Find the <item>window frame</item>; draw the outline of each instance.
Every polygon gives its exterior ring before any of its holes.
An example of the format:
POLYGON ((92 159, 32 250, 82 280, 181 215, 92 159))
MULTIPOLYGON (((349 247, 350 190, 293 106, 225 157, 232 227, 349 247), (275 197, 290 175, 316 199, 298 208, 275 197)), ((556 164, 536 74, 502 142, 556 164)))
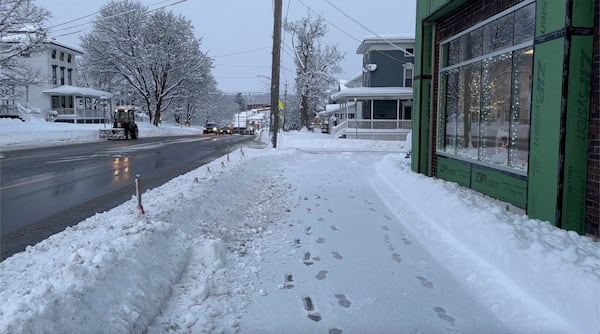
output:
MULTIPOLYGON (((470 143, 473 133, 472 128, 474 121, 465 119, 466 125, 471 124, 469 136, 456 132, 460 130, 468 131, 460 128, 459 117, 471 117, 472 113, 465 114, 468 110, 459 108, 460 100, 460 92, 448 93, 447 75, 456 72, 456 89, 461 90, 460 74, 462 69, 470 74, 468 68, 479 64, 481 72, 479 77, 480 83, 477 94, 479 94, 479 108, 476 137, 479 146, 487 137, 482 135, 480 126, 484 112, 484 98, 483 73, 485 66, 492 66, 495 59, 505 57, 509 59, 510 66, 508 94, 504 99, 509 101, 507 114, 512 115, 515 101, 515 82, 514 78, 517 74, 514 64, 516 56, 522 57, 525 50, 533 49, 533 33, 524 41, 514 44, 516 39, 514 32, 516 25, 514 17, 518 10, 530 5, 535 7, 535 0, 527 0, 509 8, 458 33, 439 42, 437 78, 438 82, 437 121, 436 131, 437 135, 436 154, 442 156, 453 158, 484 166, 502 170, 517 174, 526 175, 528 171, 528 161, 520 165, 512 165, 513 150, 518 150, 517 146, 507 146, 505 163, 487 159, 482 153, 483 149, 477 146, 477 154, 461 154, 459 150, 466 152, 474 146, 460 147, 459 143, 461 139, 466 143, 470 143), (479 28, 483 32, 484 28, 506 18, 509 15, 513 15, 511 41, 510 45, 485 53, 482 43, 482 54, 462 59, 461 48, 454 50, 458 57, 456 62, 450 63, 450 53, 450 46, 468 34, 475 33, 479 28), (457 103, 454 124, 448 123, 448 94, 456 94, 455 101, 449 103, 457 103), (453 130, 454 136, 449 137, 448 133, 453 130), (448 143, 453 137, 456 142, 448 143), (447 127, 451 124, 451 130, 447 127)), ((509 121, 509 128, 512 132, 513 121, 512 117, 509 121)), ((531 81, 527 87, 531 98, 531 81)), ((531 113, 531 105, 526 112, 531 113)), ((533 19, 535 25, 535 15, 533 19)), ((467 43, 471 40, 467 39, 467 43)))

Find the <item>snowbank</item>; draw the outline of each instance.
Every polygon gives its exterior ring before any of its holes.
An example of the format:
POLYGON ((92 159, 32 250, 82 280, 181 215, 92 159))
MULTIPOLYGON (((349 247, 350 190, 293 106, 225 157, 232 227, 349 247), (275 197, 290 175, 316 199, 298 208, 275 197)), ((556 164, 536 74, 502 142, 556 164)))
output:
MULTIPOLYGON (((507 284, 513 285, 526 296, 531 297, 543 308, 547 308, 570 323, 580 333, 597 333, 600 329, 600 244, 575 232, 563 230, 544 222, 506 211, 502 206, 478 193, 449 182, 430 179, 414 173, 391 156, 387 156, 378 166, 379 188, 390 192, 381 198, 388 201, 389 206, 401 211, 407 206, 420 215, 420 220, 406 226, 435 253, 442 256, 444 247, 461 246, 463 255, 479 262, 507 284), (427 209, 423 205, 435 206, 435 210, 427 209), (448 192, 456 195, 447 196, 448 192)), ((491 293, 484 291, 489 285, 476 282, 481 278, 470 274, 469 268, 460 268, 460 263, 452 263, 451 259, 443 258, 458 276, 462 276, 484 295, 491 293)))

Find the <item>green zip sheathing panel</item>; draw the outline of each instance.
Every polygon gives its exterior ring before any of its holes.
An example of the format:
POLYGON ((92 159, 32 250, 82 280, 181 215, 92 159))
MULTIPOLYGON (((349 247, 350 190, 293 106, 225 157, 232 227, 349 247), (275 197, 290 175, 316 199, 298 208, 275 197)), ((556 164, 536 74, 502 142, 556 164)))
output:
POLYGON ((530 155, 529 160, 527 212, 530 217, 548 221, 555 225, 559 223, 558 205, 560 174, 560 145, 562 97, 563 91, 563 77, 562 73, 565 57, 565 44, 564 31, 567 5, 566 1, 552 0, 537 0, 536 5, 536 38, 533 73, 530 137, 530 155), (539 40, 554 33, 558 34, 556 38, 550 38, 539 40))
POLYGON ((415 52, 415 79, 413 82, 413 99, 415 115, 413 115, 412 132, 412 149, 411 169, 416 172, 421 173, 426 175, 430 175, 430 144, 431 107, 431 103, 432 51, 433 26, 428 25, 418 26, 416 40, 421 42, 416 43, 415 52))
POLYGON ((587 147, 590 84, 591 74, 591 60, 593 39, 585 29, 593 26, 593 0, 558 1, 554 0, 537 0, 536 36, 533 83, 528 193, 527 212, 530 217, 545 220, 566 229, 584 233, 587 147), (567 13, 571 14, 572 20, 568 20, 567 13), (565 27, 566 22, 570 22, 571 26, 565 27), (568 13, 567 5, 572 5, 568 13), (562 73, 569 73, 566 77, 562 73))
MULTIPOLYGON (((536 0, 536 38, 557 31, 559 31, 565 28, 566 14, 567 5, 565 0, 536 0)), ((563 54, 564 50, 559 53, 563 54)))
POLYGON ((460 185, 466 187, 471 187, 471 168, 469 163, 460 161, 454 159, 438 156, 437 159, 437 177, 444 180, 455 182, 460 185))
POLYGON ((574 0, 572 6, 572 26, 577 27, 580 31, 574 30, 570 38, 567 90, 567 105, 565 123, 565 134, 562 207, 561 228, 576 231, 582 235, 585 231, 585 204, 587 173, 587 160, 591 75, 592 68, 593 36, 583 36, 577 34, 585 32, 581 28, 593 28, 593 22, 594 4, 593 0, 574 0))
POLYGON ((525 208, 527 199, 527 182, 526 178, 492 169, 473 165, 471 172, 471 188, 476 191, 483 193, 500 200, 514 205, 521 208, 525 208))
POLYGON ((571 42, 569 74, 568 79, 568 88, 565 142, 563 180, 563 198, 561 227, 566 229, 584 233, 585 227, 585 203, 587 166, 588 134, 589 123, 588 119, 590 102, 591 60, 591 47, 593 40, 593 36, 573 36, 571 42))
POLYGON ((531 122, 530 137, 529 176, 527 211, 530 217, 548 221, 553 224, 557 224, 557 201, 558 195, 560 123, 562 96, 562 72, 564 56, 564 38, 559 38, 535 46, 533 76, 531 122))
POLYGON ((438 178, 464 186, 524 209, 526 207, 527 195, 527 181, 525 176, 521 176, 488 168, 464 161, 438 156, 437 165, 437 174, 438 178))

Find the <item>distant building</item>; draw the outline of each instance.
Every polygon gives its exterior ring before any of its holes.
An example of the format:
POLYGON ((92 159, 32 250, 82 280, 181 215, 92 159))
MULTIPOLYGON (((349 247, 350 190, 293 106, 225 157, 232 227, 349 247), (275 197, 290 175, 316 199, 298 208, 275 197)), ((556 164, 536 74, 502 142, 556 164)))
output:
POLYGON ((413 90, 412 85, 414 61, 414 36, 370 36, 365 38, 358 48, 357 53, 363 55, 363 62, 362 73, 359 77, 360 86, 355 83, 359 80, 355 79, 340 87, 340 91, 333 94, 332 99, 341 106, 334 113, 336 128, 326 132, 349 138, 363 138, 404 140, 411 127, 413 90))
POLYGON ((86 87, 78 87, 74 85, 77 81, 76 57, 84 54, 77 48, 52 40, 47 40, 38 51, 21 55, 21 63, 26 67, 31 69, 32 73, 37 73, 37 85, 15 85, 13 88, 18 98, 16 102, 27 108, 39 109, 45 118, 57 121, 76 122, 102 122, 104 117, 104 107, 110 110, 110 101, 112 94, 86 87))
POLYGON ((412 141, 412 171, 457 183, 520 208, 531 218, 541 219, 562 228, 600 237, 600 148, 599 55, 598 0, 569 1, 499 0, 453 0, 445 1, 425 0, 417 2, 417 19, 414 76, 415 95, 412 141))

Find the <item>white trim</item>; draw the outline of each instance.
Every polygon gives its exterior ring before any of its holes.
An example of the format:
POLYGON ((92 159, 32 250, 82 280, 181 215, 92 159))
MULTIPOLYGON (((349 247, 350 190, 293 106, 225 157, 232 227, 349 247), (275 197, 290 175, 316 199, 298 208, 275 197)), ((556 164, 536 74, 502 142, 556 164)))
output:
POLYGON ((365 99, 382 99, 386 98, 391 99, 412 99, 413 93, 413 87, 357 87, 355 88, 348 88, 331 95, 332 99, 337 100, 337 99, 346 100, 354 98, 358 100, 365 99))
MULTIPOLYGON (((452 65, 440 68, 440 72, 445 72, 457 68, 469 65, 480 61, 498 56, 507 53, 519 50, 520 49, 524 49, 533 46, 533 40, 531 40, 526 42, 506 48, 502 49, 477 57, 468 60, 452 65)), ((440 58, 443 53, 442 51, 442 47, 439 48, 441 53, 440 58)))

